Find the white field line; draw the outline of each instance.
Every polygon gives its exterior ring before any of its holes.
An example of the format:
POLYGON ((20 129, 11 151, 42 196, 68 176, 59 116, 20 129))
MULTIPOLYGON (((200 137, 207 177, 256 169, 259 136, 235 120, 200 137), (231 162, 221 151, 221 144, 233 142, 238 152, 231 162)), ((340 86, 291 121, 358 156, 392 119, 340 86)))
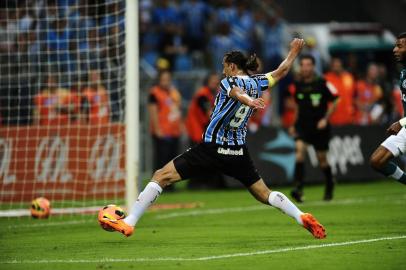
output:
MULTIPOLYGON (((245 212, 255 211, 270 210, 275 209, 265 205, 253 205, 255 206, 237 207, 225 208, 205 209, 189 211, 176 212, 165 214, 159 214, 154 217, 157 219, 168 219, 182 217, 195 216, 208 215, 228 213, 245 212)), ((304 206, 319 206, 350 205, 354 205, 358 204, 376 202, 389 201, 393 204, 406 204, 406 200, 401 198, 406 198, 406 194, 405 196, 398 197, 397 200, 393 200, 393 197, 367 198, 362 199, 362 198, 357 199, 353 198, 332 201, 330 202, 319 201, 309 202, 302 205, 304 206)), ((94 222, 91 220, 80 220, 69 221, 51 222, 32 224, 20 224, 10 225, 6 228, 11 229, 21 228, 38 227, 57 226, 74 225, 94 222)), ((88 209, 95 209, 95 207, 91 207, 88 209)), ((87 212, 86 209, 81 211, 87 212)))
MULTIPOLYGON (((89 207, 81 207, 61 208, 52 208, 51 210, 51 214, 69 214, 86 213, 90 213, 99 211, 101 207, 99 206, 93 206, 89 207)), ((29 209, 12 209, 8 210, 0 210, 0 218, 3 217, 16 217, 29 216, 31 215, 29 209)))
POLYGON ((398 235, 400 236, 384 237, 358 240, 323 244, 309 245, 305 246, 289 247, 277 249, 253 251, 253 252, 234 253, 228 254, 199 257, 194 258, 176 257, 159 257, 155 258, 151 257, 141 258, 113 258, 91 259, 69 259, 71 260, 56 259, 26 260, 19 260, 17 259, 4 261, 0 261, 3 264, 46 264, 59 263, 63 264, 82 263, 102 263, 125 262, 146 262, 169 261, 207 261, 241 257, 246 257, 260 255, 282 253, 307 250, 328 248, 333 247, 346 246, 384 241, 406 239, 406 235, 398 235))
POLYGON ((77 220, 65 221, 60 221, 41 223, 17 224, 7 226, 8 229, 26 228, 45 227, 62 226, 71 225, 75 225, 89 223, 97 223, 96 218, 91 220, 90 219, 86 219, 80 220, 82 219, 77 220))

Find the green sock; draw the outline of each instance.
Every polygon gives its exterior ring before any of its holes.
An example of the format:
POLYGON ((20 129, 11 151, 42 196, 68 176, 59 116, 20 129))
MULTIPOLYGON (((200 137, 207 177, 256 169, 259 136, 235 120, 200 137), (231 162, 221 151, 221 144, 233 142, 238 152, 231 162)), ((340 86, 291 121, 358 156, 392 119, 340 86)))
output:
POLYGON ((395 172, 397 168, 397 165, 391 161, 390 161, 386 163, 380 170, 381 173, 388 177, 391 177, 395 172))
POLYGON ((406 185, 406 175, 396 164, 391 161, 390 161, 384 165, 380 170, 385 176, 390 177, 396 180, 401 183, 406 185))

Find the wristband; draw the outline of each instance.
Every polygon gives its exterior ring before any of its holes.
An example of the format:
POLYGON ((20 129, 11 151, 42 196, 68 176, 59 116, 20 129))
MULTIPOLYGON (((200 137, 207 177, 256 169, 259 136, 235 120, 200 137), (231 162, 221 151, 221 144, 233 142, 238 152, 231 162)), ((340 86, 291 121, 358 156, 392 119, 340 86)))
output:
POLYGON ((405 127, 406 125, 406 117, 405 117, 401 119, 400 118, 399 122, 402 127, 405 127))

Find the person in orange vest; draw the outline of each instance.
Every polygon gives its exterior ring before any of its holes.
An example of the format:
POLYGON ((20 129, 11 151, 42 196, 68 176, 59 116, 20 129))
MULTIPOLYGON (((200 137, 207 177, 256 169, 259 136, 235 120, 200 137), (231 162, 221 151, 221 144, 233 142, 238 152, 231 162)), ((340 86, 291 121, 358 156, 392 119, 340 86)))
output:
POLYGON ((170 71, 162 71, 158 76, 158 84, 152 87, 150 91, 148 105, 148 110, 150 118, 150 131, 153 138, 154 166, 153 166, 155 170, 163 166, 178 154, 179 139, 181 134, 181 124, 182 119, 181 112, 181 96, 178 90, 174 86, 172 82, 172 77, 170 71))
POLYGON ((378 83, 378 66, 373 63, 368 65, 365 79, 357 81, 356 85, 355 94, 355 100, 356 110, 355 119, 357 124, 362 125, 367 125, 374 124, 378 123, 382 115, 384 110, 383 106, 379 103, 383 95, 382 89, 378 83))
POLYGON ((86 83, 87 86, 82 89, 82 113, 84 114, 83 119, 86 123, 95 124, 106 124, 110 122, 110 114, 109 97, 106 89, 102 83, 102 79, 99 70, 89 70, 88 77, 86 83))
POLYGON ((53 126, 66 125, 72 123, 76 120, 79 111, 80 103, 79 97, 68 89, 59 87, 57 77, 53 74, 47 75, 45 83, 46 87, 39 92, 34 98, 35 109, 34 114, 34 123, 42 125, 55 125, 53 126))
POLYGON ((202 140, 202 135, 207 126, 209 122, 216 94, 218 90, 220 80, 219 76, 215 73, 210 73, 207 77, 204 84, 194 95, 190 103, 185 123, 187 132, 191 143, 193 145, 200 143, 202 140))
POLYGON ((340 100, 337 105, 336 110, 332 114, 330 118, 330 122, 333 126, 342 125, 348 125, 354 123, 355 111, 354 101, 355 89, 355 81, 351 73, 344 70, 342 60, 337 57, 332 57, 330 64, 330 70, 325 75, 325 79, 335 87, 337 91, 338 96, 340 96, 340 100))
MULTIPOLYGON (((202 136, 210 120, 210 116, 212 112, 214 101, 219 88, 220 78, 218 74, 214 73, 210 73, 205 80, 204 84, 194 95, 190 103, 185 123, 190 143, 192 147, 202 142, 202 136)), ((215 173, 191 178, 187 185, 189 189, 225 188, 223 175, 215 173)))

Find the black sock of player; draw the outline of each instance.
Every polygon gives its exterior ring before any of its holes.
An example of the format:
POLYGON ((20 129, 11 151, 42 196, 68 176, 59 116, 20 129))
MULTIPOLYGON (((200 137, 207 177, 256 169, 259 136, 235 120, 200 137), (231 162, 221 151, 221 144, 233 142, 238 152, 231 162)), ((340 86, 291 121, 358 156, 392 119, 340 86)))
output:
POLYGON ((322 168, 323 173, 325 177, 327 187, 330 187, 334 185, 332 171, 330 166, 326 166, 328 167, 322 168))
POLYGON ((322 168, 323 174, 324 172, 326 182, 325 189, 324 200, 331 200, 333 197, 334 185, 334 181, 331 168, 332 167, 328 166, 324 168, 322 168))
POLYGON ((295 167, 294 177, 295 185, 296 190, 302 192, 304 184, 303 182, 304 178, 304 162, 296 162, 295 167))

